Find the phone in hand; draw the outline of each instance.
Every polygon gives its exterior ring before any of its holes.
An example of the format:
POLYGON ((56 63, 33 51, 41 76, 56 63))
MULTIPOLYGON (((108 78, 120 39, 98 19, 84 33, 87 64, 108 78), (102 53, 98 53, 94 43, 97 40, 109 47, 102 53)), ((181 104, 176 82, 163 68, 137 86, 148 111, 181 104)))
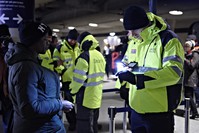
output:
POLYGON ((137 66, 137 62, 130 62, 127 66, 130 68, 135 68, 133 67, 137 66))

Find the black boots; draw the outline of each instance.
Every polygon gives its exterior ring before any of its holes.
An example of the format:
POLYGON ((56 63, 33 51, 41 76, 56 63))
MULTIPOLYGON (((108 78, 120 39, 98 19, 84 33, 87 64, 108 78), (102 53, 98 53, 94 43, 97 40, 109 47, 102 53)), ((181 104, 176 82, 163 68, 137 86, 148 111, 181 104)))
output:
POLYGON ((192 119, 199 118, 199 114, 194 114, 189 118, 192 119))

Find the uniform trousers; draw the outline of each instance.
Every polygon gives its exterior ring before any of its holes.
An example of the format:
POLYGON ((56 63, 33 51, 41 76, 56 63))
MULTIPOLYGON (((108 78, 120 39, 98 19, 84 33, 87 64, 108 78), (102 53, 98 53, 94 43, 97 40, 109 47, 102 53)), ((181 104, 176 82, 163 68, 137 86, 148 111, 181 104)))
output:
POLYGON ((174 131, 174 114, 173 112, 157 113, 152 113, 140 114, 135 111, 135 110, 132 110, 131 115, 131 129, 132 133, 173 133, 174 131))
POLYGON ((84 93, 84 89, 82 89, 77 93, 76 97, 77 109, 77 133, 98 133, 98 124, 99 112, 99 108, 95 109, 92 109, 85 107, 82 105, 83 101, 84 93))

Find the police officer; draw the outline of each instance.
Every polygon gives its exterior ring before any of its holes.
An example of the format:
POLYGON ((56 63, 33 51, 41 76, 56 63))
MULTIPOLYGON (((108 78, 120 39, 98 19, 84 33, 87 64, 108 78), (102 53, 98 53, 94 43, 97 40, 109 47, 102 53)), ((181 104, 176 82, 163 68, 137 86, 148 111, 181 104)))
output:
POLYGON ((59 45, 57 36, 50 36, 48 37, 50 45, 48 50, 47 50, 45 54, 39 54, 39 60, 42 66, 43 66, 53 71, 55 71, 55 68, 63 63, 62 62, 61 60, 55 60, 54 62, 53 57, 54 50, 59 46, 57 45, 59 45))
POLYGON ((73 80, 70 86, 71 90, 71 93, 76 96, 77 112, 77 133, 97 133, 98 131, 98 127, 97 123, 99 115, 99 109, 101 105, 102 96, 103 80, 105 72, 105 60, 103 56, 97 49, 99 49, 99 44, 97 40, 88 32, 83 32, 78 39, 78 41, 80 44, 80 50, 84 51, 79 55, 79 56, 76 61, 75 68, 73 76, 73 80))
POLYGON ((136 62, 137 66, 130 70, 125 72, 121 72, 119 75, 120 82, 126 81, 130 83, 129 98, 129 104, 132 109, 131 116, 131 129, 133 133, 174 133, 174 115, 173 111, 176 109, 180 102, 181 95, 183 66, 184 54, 183 48, 180 42, 176 36, 172 31, 168 30, 168 26, 162 18, 152 13, 147 13, 141 8, 137 6, 129 6, 124 12, 124 20, 123 24, 125 29, 129 32, 128 34, 130 39, 129 43, 124 59, 127 63, 136 62))
MULTIPOLYGON (((79 34, 76 29, 72 29, 74 30, 70 30, 67 37, 63 41, 55 50, 53 55, 53 59, 56 61, 60 60, 64 63, 63 64, 56 68, 55 68, 58 73, 60 74, 62 83, 62 90, 64 93, 64 97, 65 99, 70 101, 73 102, 73 101, 72 97, 70 93, 69 86, 72 80, 73 72, 74 68, 74 64, 76 59, 80 53, 80 52, 77 41, 76 41, 79 34)), ((70 131, 74 131, 76 128, 76 115, 75 108, 73 108, 73 110, 69 112, 66 113, 66 117, 69 123, 69 127, 68 130, 70 131)))

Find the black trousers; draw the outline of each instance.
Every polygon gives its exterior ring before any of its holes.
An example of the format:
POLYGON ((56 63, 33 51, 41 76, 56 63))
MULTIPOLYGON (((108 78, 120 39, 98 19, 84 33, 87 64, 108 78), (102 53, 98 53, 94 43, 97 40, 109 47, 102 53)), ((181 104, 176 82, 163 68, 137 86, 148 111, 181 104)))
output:
POLYGON ((192 115, 198 115, 197 107, 195 102, 194 101, 193 97, 194 93, 194 88, 192 87, 185 86, 184 89, 185 89, 185 93, 184 94, 186 98, 190 98, 190 110, 192 115))
POLYGON ((99 108, 95 109, 92 109, 82 106, 82 103, 84 95, 84 89, 80 89, 80 91, 78 92, 76 96, 77 110, 77 133, 98 133, 98 124, 99 112, 99 108))
MULTIPOLYGON (((65 113, 67 121, 68 121, 69 125, 74 126, 76 126, 76 112, 74 107, 70 112, 67 112, 65 113)), ((69 101, 72 102, 73 102, 73 99, 70 93, 69 88, 70 82, 63 82, 62 85, 62 90, 64 93, 64 99, 69 101)))
POLYGON ((133 110, 132 109, 131 116, 131 129, 132 133, 173 133, 174 131, 174 114, 173 112, 157 113, 140 114, 133 110))

